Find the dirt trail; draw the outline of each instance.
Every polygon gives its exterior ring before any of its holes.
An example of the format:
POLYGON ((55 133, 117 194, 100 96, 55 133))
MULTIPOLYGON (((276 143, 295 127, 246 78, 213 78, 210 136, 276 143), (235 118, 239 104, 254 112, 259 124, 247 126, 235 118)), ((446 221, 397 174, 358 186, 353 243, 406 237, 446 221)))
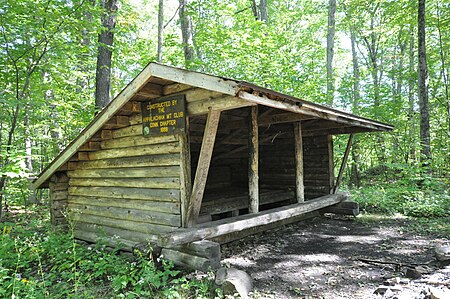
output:
MULTIPOLYGON (((404 284, 395 296, 374 294, 374 291, 388 279, 398 277, 405 278, 406 267, 392 265, 380 265, 361 262, 360 258, 375 260, 396 262, 402 264, 420 264, 434 261, 433 249, 436 245, 448 243, 449 239, 437 239, 432 237, 414 235, 403 231, 408 222, 404 219, 397 219, 386 221, 364 222, 353 219, 339 220, 323 217, 290 225, 227 244, 222 246, 222 258, 224 263, 245 271, 254 278, 254 291, 252 298, 364 298, 426 298, 425 292, 429 285, 413 280, 408 284, 404 284)), ((432 275, 423 276, 422 280, 437 280, 441 285, 436 287, 442 288, 442 283, 450 283, 450 269, 439 270, 433 268, 432 275)))

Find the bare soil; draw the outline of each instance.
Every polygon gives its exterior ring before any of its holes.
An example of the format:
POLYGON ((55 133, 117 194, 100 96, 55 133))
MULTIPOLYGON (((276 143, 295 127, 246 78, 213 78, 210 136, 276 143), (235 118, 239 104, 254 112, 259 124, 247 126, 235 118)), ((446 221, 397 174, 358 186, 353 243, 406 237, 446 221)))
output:
POLYGON ((446 291, 450 285, 450 267, 444 267, 436 262, 434 255, 435 246, 450 243, 448 239, 413 234, 404 229, 411 223, 406 219, 380 219, 373 221, 363 221, 358 218, 346 218, 334 219, 330 217, 318 217, 313 219, 286 226, 242 239, 222 246, 222 260, 225 265, 246 271, 253 278, 254 290, 251 294, 250 298, 336 298, 430 298, 430 287, 436 291, 446 291), (408 269, 421 264, 428 271, 419 278, 406 278, 408 269), (381 294, 374 293, 380 285, 387 284, 387 280, 391 280, 391 289, 381 294), (361 261, 363 259, 399 263, 399 265, 369 263, 361 261))

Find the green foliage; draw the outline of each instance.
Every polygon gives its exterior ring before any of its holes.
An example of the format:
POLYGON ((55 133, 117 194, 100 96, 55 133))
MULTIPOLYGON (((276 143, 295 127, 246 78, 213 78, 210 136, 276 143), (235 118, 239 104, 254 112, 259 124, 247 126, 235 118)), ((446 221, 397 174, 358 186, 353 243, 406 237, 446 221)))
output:
POLYGON ((428 169, 420 168, 413 168, 408 165, 398 164, 388 164, 383 167, 367 171, 364 177, 367 185, 361 188, 352 190, 353 198, 360 203, 362 209, 369 212, 385 213, 389 214, 400 213, 407 216, 428 218, 439 217, 446 217, 450 216, 450 197, 448 185, 443 179, 439 179, 434 177, 430 174, 428 169))
POLYGON ((186 278, 168 262, 163 260, 163 267, 158 269, 150 258, 137 252, 137 256, 132 258, 119 255, 117 250, 110 250, 101 242, 95 245, 88 247, 76 243, 70 233, 55 232, 47 225, 49 220, 32 211, 22 215, 23 211, 15 211, 16 215, 3 222, 1 227, 0 250, 0 298, 141 298, 189 298, 195 294, 195 298, 211 298, 213 287, 210 279, 199 280, 186 278))

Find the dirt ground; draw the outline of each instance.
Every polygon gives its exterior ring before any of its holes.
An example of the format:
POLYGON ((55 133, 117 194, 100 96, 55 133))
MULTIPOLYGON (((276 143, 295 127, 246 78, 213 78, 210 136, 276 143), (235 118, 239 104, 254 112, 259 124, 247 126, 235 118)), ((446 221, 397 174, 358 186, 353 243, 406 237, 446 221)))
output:
MULTIPOLYGON (((222 260, 225 265, 245 271, 253 277, 254 288, 250 298, 274 298, 278 299, 291 298, 396 298, 401 299, 412 298, 430 298, 430 286, 433 293, 444 292, 450 285, 450 268, 437 265, 434 253, 434 246, 449 244, 449 239, 435 238, 431 236, 421 236, 405 232, 405 227, 410 223, 405 219, 385 219, 367 222, 350 218, 334 219, 330 217, 318 217, 313 219, 301 222, 245 238, 222 246, 222 260), (420 264, 430 274, 424 274, 419 278, 406 278, 407 265, 413 266, 420 264), (380 285, 387 284, 391 284, 391 288, 382 294, 374 293, 380 285), (398 265, 371 263, 361 261, 361 259, 398 263, 398 265)), ((450 299, 446 294, 442 299, 450 299)))

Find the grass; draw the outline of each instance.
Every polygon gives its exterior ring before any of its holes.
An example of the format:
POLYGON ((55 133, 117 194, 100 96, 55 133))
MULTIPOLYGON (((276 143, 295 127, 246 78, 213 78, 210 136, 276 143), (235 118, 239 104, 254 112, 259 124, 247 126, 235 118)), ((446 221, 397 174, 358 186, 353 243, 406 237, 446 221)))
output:
POLYGON ((173 267, 171 263, 164 261, 162 268, 157 268, 150 257, 140 252, 136 252, 133 258, 120 255, 117 250, 107 250, 102 242, 89 247, 81 245, 75 242, 70 232, 59 232, 51 229, 45 212, 37 210, 32 211, 16 210, 13 214, 9 214, 1 224, 0 255, 0 298, 216 298, 220 298, 220 291, 216 290, 211 275, 200 278, 185 275, 173 267))

